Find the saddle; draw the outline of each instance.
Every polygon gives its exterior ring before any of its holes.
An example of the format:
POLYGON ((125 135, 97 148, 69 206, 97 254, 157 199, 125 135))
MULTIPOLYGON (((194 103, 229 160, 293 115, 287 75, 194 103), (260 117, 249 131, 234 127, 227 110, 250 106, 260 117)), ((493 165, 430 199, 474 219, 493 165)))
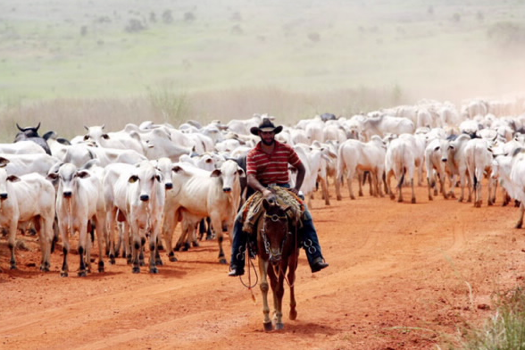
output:
MULTIPOLYGON (((289 190, 279 186, 268 187, 275 190, 277 203, 284 208, 289 207, 286 213, 288 217, 300 227, 301 227, 305 209, 305 205, 302 199, 289 190)), ((261 192, 256 192, 246 201, 241 209, 243 225, 243 231, 253 235, 255 234, 254 230, 257 226, 259 218, 264 211, 263 206, 263 197, 261 192)))
MULTIPOLYGON (((263 203, 263 197, 261 192, 256 192, 246 200, 240 211, 242 215, 243 228, 242 231, 248 233, 248 248, 251 258, 255 258, 257 254, 257 237, 256 230, 259 220, 264 212, 263 203)), ((297 228, 302 227, 302 219, 304 218, 305 206, 303 200, 288 189, 278 186, 270 186, 268 187, 275 190, 277 202, 282 208, 289 207, 285 214, 295 223, 297 228)))

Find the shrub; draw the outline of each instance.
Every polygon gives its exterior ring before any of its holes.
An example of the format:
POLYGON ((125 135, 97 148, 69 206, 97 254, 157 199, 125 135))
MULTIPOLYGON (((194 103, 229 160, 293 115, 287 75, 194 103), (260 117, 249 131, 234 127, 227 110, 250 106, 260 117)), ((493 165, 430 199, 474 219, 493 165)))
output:
POLYGON ((146 29, 142 22, 140 20, 136 19, 130 19, 127 26, 125 28, 126 32, 132 33, 134 32, 138 32, 146 29))
POLYGON ((320 41, 320 37, 319 33, 315 32, 312 32, 308 34, 308 39, 313 42, 318 42, 320 41))
POLYGON ((173 18, 171 10, 165 10, 162 15, 162 19, 163 23, 167 24, 171 24, 173 22, 173 18))
POLYGON ((523 46, 525 43, 525 27, 521 25, 515 23, 509 22, 500 22, 495 24, 488 29, 487 34, 488 38, 498 45, 502 47, 510 47, 523 46))
POLYGON ((189 99, 187 93, 183 91, 177 92, 172 83, 165 83, 153 88, 148 87, 149 100, 153 108, 163 117, 164 121, 174 124, 183 121, 185 117, 187 117, 189 106, 189 99))
POLYGON ((184 13, 184 21, 187 22, 192 22, 196 19, 195 15, 191 12, 188 12, 184 13))

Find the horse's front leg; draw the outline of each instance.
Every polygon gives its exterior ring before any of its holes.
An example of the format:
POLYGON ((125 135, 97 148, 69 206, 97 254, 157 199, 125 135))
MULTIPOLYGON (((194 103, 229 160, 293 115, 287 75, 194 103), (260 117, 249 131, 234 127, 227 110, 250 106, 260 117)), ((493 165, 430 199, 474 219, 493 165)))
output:
POLYGON ((285 327, 282 318, 282 301, 284 294, 284 281, 287 267, 285 263, 281 263, 278 267, 279 269, 276 274, 278 276, 271 276, 273 295, 274 299, 275 313, 275 326, 276 330, 281 330, 285 327))
POLYGON ((269 316, 270 309, 268 302, 268 296, 269 286, 267 278, 268 261, 266 261, 261 257, 262 253, 259 256, 259 270, 261 278, 260 287, 262 295, 264 320, 263 323, 265 331, 271 331, 273 328, 271 320, 269 316))
POLYGON ((294 289, 296 273, 298 258, 298 251, 293 258, 291 257, 289 266, 288 279, 289 286, 290 290, 290 309, 289 316, 290 320, 295 320, 297 317, 296 303, 295 294, 295 289, 294 289))

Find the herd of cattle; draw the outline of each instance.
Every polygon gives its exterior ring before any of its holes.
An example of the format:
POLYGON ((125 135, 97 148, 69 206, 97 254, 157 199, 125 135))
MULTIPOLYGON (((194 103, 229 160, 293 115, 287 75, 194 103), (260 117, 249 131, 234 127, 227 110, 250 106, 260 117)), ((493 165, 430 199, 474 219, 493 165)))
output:
MULTIPOLYGON (((68 141, 52 131, 40 136, 39 126, 20 128, 14 143, 0 144, 0 223, 11 251, 10 268, 16 269, 16 234, 21 230, 33 230, 39 233, 42 256, 40 270, 49 271, 51 254, 60 237, 63 248, 62 276, 68 276, 69 237, 78 232, 79 276, 85 276, 91 269, 91 249, 96 235, 98 250, 98 271, 104 271, 104 257, 113 263, 120 254, 128 259, 134 273, 139 273, 144 261, 145 247, 149 246, 149 271, 156 274, 162 262, 160 250, 165 248, 170 261, 177 261, 174 251, 196 242, 197 229, 206 217, 218 242, 220 263, 227 263, 222 245, 225 232, 230 237, 237 212, 246 195, 245 155, 260 139, 248 131, 269 115, 255 115, 247 120, 232 120, 225 124, 215 121, 205 125, 190 120, 176 128, 168 124, 143 123, 139 125, 128 124, 120 131, 106 132, 104 126, 85 127, 87 132, 68 141), (177 223, 181 222, 181 234, 175 247, 171 241, 177 223)), ((481 192, 483 179, 488 179, 488 205, 494 205, 497 185, 502 184, 505 205, 512 199, 525 204, 525 106, 521 103, 475 99, 458 107, 448 102, 426 101, 353 116, 349 118, 326 114, 302 120, 293 126, 286 126, 275 138, 293 146, 307 169, 301 190, 309 200, 320 186, 325 204, 330 205, 329 181, 335 184, 337 200, 342 200, 341 187, 346 177, 350 199, 355 199, 352 180, 359 179, 359 196, 363 195, 363 185, 368 178, 371 195, 403 200, 404 184, 411 187, 411 202, 416 203, 414 187, 417 173, 417 185, 422 186, 426 176, 429 201, 439 192, 446 198, 455 198, 455 187, 460 186, 459 202, 465 200, 465 186, 468 192, 467 200, 478 207, 482 204, 481 192), (392 176, 396 179, 397 187, 391 188, 392 176)), ((522 226, 524 208, 522 204, 517 228, 522 226)))

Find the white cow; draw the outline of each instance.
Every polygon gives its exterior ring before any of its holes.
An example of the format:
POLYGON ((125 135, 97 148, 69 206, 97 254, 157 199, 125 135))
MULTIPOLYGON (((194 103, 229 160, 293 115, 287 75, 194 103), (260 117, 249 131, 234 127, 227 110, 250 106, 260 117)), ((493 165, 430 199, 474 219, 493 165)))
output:
POLYGON ((424 163, 425 157, 426 139, 424 135, 420 134, 401 134, 398 138, 403 139, 409 142, 411 146, 411 150, 413 153, 415 161, 415 168, 417 172, 418 176, 418 186, 422 186, 423 182, 423 171, 425 167, 424 163))
POLYGON ((140 137, 137 132, 128 133, 124 131, 105 133, 105 125, 100 126, 93 126, 89 127, 85 126, 87 133, 84 137, 84 141, 93 141, 102 147, 129 150, 133 150, 141 154, 144 154, 144 150, 141 141, 140 137))
POLYGON ((458 136, 455 140, 449 142, 447 149, 447 151, 442 154, 442 160, 445 164, 447 173, 451 179, 451 188, 449 195, 453 198, 455 198, 454 189, 457 183, 456 178, 458 176, 461 189, 461 194, 457 201, 462 202, 464 199, 464 190, 468 181, 468 202, 471 202, 471 183, 467 173, 468 169, 467 168, 464 149, 468 141, 471 139, 469 135, 463 134, 458 136))
POLYGON ((520 215, 518 221, 515 226, 517 228, 521 228, 523 224, 523 220, 525 212, 525 151, 522 149, 517 149, 513 155, 511 172, 510 173, 510 181, 512 182, 514 191, 509 191, 509 194, 514 198, 520 201, 520 215))
POLYGON ((0 144, 0 153, 7 154, 39 154, 46 153, 42 147, 36 143, 32 141, 20 141, 13 143, 4 143, 0 144))
POLYGON ((174 162, 178 161, 180 156, 184 154, 191 154, 192 150, 191 147, 186 147, 173 141, 169 132, 162 128, 157 128, 145 133, 139 134, 144 144, 144 151, 147 158, 151 160, 160 159, 158 158, 166 157, 170 159, 174 162))
POLYGON ((474 190, 474 207, 481 207, 482 201, 481 193, 482 189, 482 181, 485 177, 489 179, 488 186, 488 205, 490 206, 494 204, 492 201, 492 194, 493 182, 491 177, 493 156, 492 153, 491 146, 487 140, 483 139, 473 139, 468 141, 465 147, 465 159, 470 180, 474 190))
POLYGON ((11 175, 15 175, 19 176, 31 173, 37 173, 43 176, 46 176, 50 168, 60 160, 43 152, 38 154, 4 154, 0 155, 0 160, 9 160, 6 164, 6 171, 11 175))
MULTIPOLYGON (((320 148, 303 144, 298 144, 293 147, 305 168, 305 174, 302 185, 300 189, 303 193, 308 202, 308 207, 312 205, 311 199, 316 189, 316 183, 319 182, 321 186, 322 196, 325 200, 325 205, 330 205, 328 187, 326 182, 327 176, 327 162, 331 161, 329 154, 330 150, 324 147, 320 148)), ((294 186, 296 177, 292 176, 292 187, 294 186)))
MULTIPOLYGON (((350 139, 341 144, 338 149, 336 191, 337 199, 341 201, 341 185, 343 182, 343 178, 346 168, 347 182, 350 198, 355 199, 352 187, 352 183, 356 174, 369 171, 372 179, 372 194, 375 196, 383 196, 381 185, 385 162, 386 146, 382 139, 378 135, 373 135, 370 141, 366 143, 356 140, 350 139)), ((362 185, 362 176, 359 176, 359 196, 363 196, 362 185)))
POLYGON ((15 255, 16 239, 16 234, 20 225, 24 225, 31 222, 39 232, 39 238, 42 256, 40 269, 44 271, 49 271, 50 267, 50 257, 51 243, 53 236, 53 223, 55 216, 55 190, 52 184, 41 175, 35 173, 19 176, 11 174, 6 170, 6 166, 10 161, 4 158, 0 158, 0 226, 8 230, 8 245, 11 251, 10 266, 12 270, 17 268, 15 255))
POLYGON ((107 167, 104 182, 104 187, 108 216, 108 227, 111 236, 115 230, 117 220, 123 222, 123 231, 126 235, 125 244, 126 255, 133 265, 132 273, 140 273, 140 254, 147 235, 149 235, 150 258, 149 263, 150 273, 158 273, 157 265, 162 264, 157 246, 157 241, 163 217, 165 198, 165 192, 160 173, 149 161, 144 161, 134 166, 119 164, 114 164, 107 167), (130 237, 127 236, 128 228, 130 237), (128 254, 131 247, 131 254, 128 254))
POLYGON ((435 138, 430 141, 425 150, 425 162, 427 175, 428 199, 433 200, 432 192, 431 189, 434 188, 434 195, 437 195, 436 180, 438 180, 440 184, 440 191, 445 199, 449 198, 445 189, 446 172, 445 171, 445 164, 442 160, 444 152, 447 152, 448 144, 447 140, 439 138, 435 138))
POLYGON ((61 271, 61 277, 67 277, 69 271, 68 258, 70 247, 69 237, 77 232, 79 236, 78 249, 80 260, 78 276, 85 277, 91 269, 91 241, 87 231, 93 234, 95 227, 99 251, 98 272, 104 272, 103 251, 103 240, 106 236, 105 204, 101 179, 93 171, 77 168, 74 164, 66 163, 61 165, 57 172, 51 172, 47 177, 58 182, 58 186, 56 202, 56 212, 58 224, 58 229, 63 241, 63 263, 61 271))
POLYGON ((387 149, 385 157, 385 167, 386 183, 389 195, 392 200, 396 198, 391 188, 390 181, 391 177, 394 175, 398 182, 397 186, 398 192, 398 202, 403 202, 402 187, 405 179, 408 178, 412 191, 411 202, 416 203, 414 184, 415 160, 411 142, 405 139, 398 138, 391 141, 387 149))
POLYGON ((169 205, 173 206, 165 211, 171 215, 166 214, 163 229, 163 236, 166 242, 168 252, 172 253, 172 235, 177 223, 186 215, 187 222, 179 241, 179 247, 184 240, 188 246, 190 239, 189 234, 200 220, 206 217, 210 217, 212 226, 218 237, 220 263, 226 263, 225 257, 222 245, 223 241, 223 231, 228 232, 231 241, 234 220, 240 203, 240 176, 244 176, 244 172, 233 160, 227 160, 222 165, 220 169, 216 169, 211 172, 200 169, 185 163, 177 163, 172 167, 173 175, 172 179, 174 190, 167 193, 169 205))
POLYGON ((378 135, 383 138, 388 133, 392 134, 399 135, 404 133, 413 134, 415 130, 415 124, 410 120, 406 118, 401 118, 385 115, 375 116, 364 119, 362 123, 363 127, 363 133, 365 136, 366 140, 370 140, 372 135, 378 135))

